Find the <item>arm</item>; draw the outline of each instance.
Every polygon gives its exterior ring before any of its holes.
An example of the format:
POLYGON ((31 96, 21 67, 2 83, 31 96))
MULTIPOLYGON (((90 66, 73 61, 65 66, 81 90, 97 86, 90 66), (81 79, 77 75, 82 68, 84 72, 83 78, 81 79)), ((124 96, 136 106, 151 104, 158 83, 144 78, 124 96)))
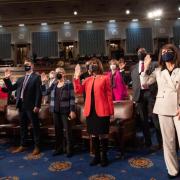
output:
POLYGON ((53 82, 49 88, 46 88, 48 87, 44 84, 41 85, 42 95, 45 96, 50 94, 53 89, 55 84, 53 82))
POLYGON ((79 78, 77 79, 74 78, 73 82, 74 88, 74 92, 78 94, 83 94, 85 87, 84 89, 85 85, 86 80, 85 79, 81 85, 81 83, 79 78))
POLYGON ((75 101, 74 88, 72 83, 70 83, 69 86, 69 94, 70 98, 69 96, 70 100, 70 110, 71 112, 75 112, 75 101))
POLYGON ((8 78, 4 78, 3 80, 7 89, 7 90, 12 91, 16 90, 18 86, 18 80, 16 83, 12 84, 11 80, 8 78))
POLYGON ((35 102, 35 107, 40 108, 41 106, 42 96, 41 85, 42 83, 39 75, 36 80, 35 91, 36 91, 35 94, 36 92, 35 97, 36 97, 35 102))
POLYGON ((114 113, 114 108, 112 95, 112 91, 110 83, 110 80, 108 76, 105 80, 106 81, 105 84, 106 82, 106 86, 105 90, 107 94, 108 102, 110 111, 110 115, 113 115, 114 113))

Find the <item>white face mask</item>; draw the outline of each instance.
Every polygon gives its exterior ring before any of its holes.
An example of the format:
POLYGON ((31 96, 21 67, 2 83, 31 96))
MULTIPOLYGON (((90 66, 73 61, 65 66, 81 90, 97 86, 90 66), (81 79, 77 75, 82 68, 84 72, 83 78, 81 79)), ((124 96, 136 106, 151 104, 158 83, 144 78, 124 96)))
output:
POLYGON ((49 74, 49 78, 52 79, 54 79, 55 78, 54 74, 49 74))
POLYGON ((114 64, 110 65, 110 69, 113 70, 117 69, 116 68, 116 66, 117 65, 114 64))

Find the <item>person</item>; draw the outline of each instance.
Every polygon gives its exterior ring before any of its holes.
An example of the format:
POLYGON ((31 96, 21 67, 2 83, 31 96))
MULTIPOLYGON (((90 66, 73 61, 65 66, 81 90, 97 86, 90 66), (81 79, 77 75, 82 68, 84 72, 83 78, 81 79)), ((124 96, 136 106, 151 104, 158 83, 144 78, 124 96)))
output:
POLYGON ((99 59, 93 58, 92 58, 89 65, 89 71, 91 72, 91 76, 85 79, 81 85, 80 78, 80 74, 81 72, 79 64, 75 67, 74 82, 75 93, 82 93, 85 91, 86 94, 84 110, 84 115, 86 118, 87 126, 87 130, 90 135, 91 135, 92 139, 92 144, 95 151, 95 156, 91 162, 90 161, 90 166, 92 166, 96 165, 100 163, 102 167, 107 166, 108 164, 107 152, 108 144, 108 137, 110 122, 110 117, 114 112, 114 108, 112 98, 112 91, 110 85, 110 80, 108 76, 107 75, 103 75, 103 68, 102 64, 99 59), (102 147, 101 152, 100 151, 100 142, 102 147))
POLYGON ((47 95, 50 94, 50 110, 53 114, 54 123, 55 127, 55 133, 56 145, 55 150, 53 154, 53 156, 59 155, 63 153, 65 147, 63 147, 64 142, 63 131, 65 128, 66 149, 67 157, 71 157, 73 155, 72 146, 72 136, 70 120, 75 118, 75 100, 73 84, 68 80, 65 79, 65 70, 62 68, 56 68, 56 82, 52 84, 49 88, 46 88, 44 82, 47 80, 45 75, 43 73, 41 77, 43 83, 42 88, 43 95, 47 95))
MULTIPOLYGON (((150 126, 148 121, 149 107, 152 101, 151 100, 152 96, 150 92, 149 87, 143 87, 142 84, 140 76, 140 73, 144 71, 144 58, 146 57, 147 53, 145 49, 143 48, 139 48, 138 53, 138 58, 139 62, 132 68, 131 73, 132 84, 133 94, 133 101, 135 102, 137 110, 140 116, 140 121, 142 125, 142 129, 145 141, 145 146, 147 147, 148 151, 153 152, 151 151, 155 150, 153 146, 152 145, 151 137, 150 126)), ((155 64, 152 63, 148 73, 150 73, 154 70, 155 64)))
POLYGON ((20 114, 20 129, 21 141, 20 146, 12 153, 16 153, 21 152, 25 150, 27 145, 28 127, 28 120, 30 120, 32 124, 33 130, 34 141, 35 145, 32 155, 36 155, 40 153, 40 123, 38 118, 38 114, 41 106, 42 93, 41 92, 41 78, 37 74, 33 72, 34 65, 31 59, 26 58, 24 62, 24 64, 25 76, 21 77, 13 84, 12 84, 10 79, 11 75, 11 71, 7 69, 5 71, 4 84, 5 82, 6 87, 9 91, 13 91, 16 90, 16 106, 19 110, 20 114))
POLYGON ((118 66, 118 61, 114 59, 113 59, 109 62, 110 66, 110 71, 107 75, 109 76, 111 82, 111 86, 113 94, 113 101, 117 101, 124 100, 128 95, 126 87, 121 74, 119 71, 118 66))
POLYGON ((85 65, 86 69, 87 70, 80 75, 80 80, 83 81, 88 77, 90 76, 89 66, 90 62, 91 61, 86 61, 85 65))
POLYGON ((49 72, 49 76, 48 87, 49 87, 55 82, 56 78, 56 72, 55 71, 51 71, 49 72))
POLYGON ((141 73, 141 77, 143 86, 148 86, 156 81, 158 85, 158 91, 153 111, 156 114, 158 114, 162 136, 163 142, 164 157, 166 165, 168 172, 168 177, 171 179, 175 178, 180 175, 178 159, 176 152, 176 138, 175 134, 177 133, 178 140, 180 144, 180 121, 179 123, 180 117, 180 56, 178 51, 176 47, 172 44, 167 44, 162 47, 159 56, 159 67, 154 70, 149 76, 147 73, 151 62, 151 58, 149 55, 145 58, 144 67, 144 72, 141 73))

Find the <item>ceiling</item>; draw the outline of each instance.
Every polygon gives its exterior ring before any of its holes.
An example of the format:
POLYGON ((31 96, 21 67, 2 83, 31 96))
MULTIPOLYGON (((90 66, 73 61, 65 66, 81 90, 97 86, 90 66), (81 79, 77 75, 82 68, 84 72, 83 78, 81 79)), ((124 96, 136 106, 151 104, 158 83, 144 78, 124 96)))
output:
POLYGON ((28 0, 0 0, 0 24, 9 25, 14 25, 18 23, 33 24, 39 23, 43 21, 50 23, 58 23, 68 21, 79 23, 89 20, 98 21, 106 21, 110 19, 115 19, 118 21, 126 21, 135 18, 146 20, 147 18, 147 12, 156 8, 162 8, 164 13, 163 16, 164 19, 175 19, 180 16, 180 11, 178 11, 178 6, 180 6, 180 0, 88 0, 28 0), (126 15, 125 12, 126 9, 132 10, 130 15, 126 15), (74 9, 78 11, 78 15, 74 17, 73 13, 74 9))

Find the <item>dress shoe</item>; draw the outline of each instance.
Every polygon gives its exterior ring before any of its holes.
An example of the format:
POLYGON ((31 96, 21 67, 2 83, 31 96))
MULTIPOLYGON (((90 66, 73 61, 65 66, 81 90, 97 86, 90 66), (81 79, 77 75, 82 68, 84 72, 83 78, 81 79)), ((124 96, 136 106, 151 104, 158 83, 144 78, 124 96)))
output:
POLYGON ((37 147, 35 147, 32 153, 33 156, 41 154, 40 153, 40 149, 37 147))
POLYGON ((52 155, 55 156, 57 156, 63 154, 63 150, 55 150, 52 155))
POLYGON ((174 179, 180 176, 180 172, 178 172, 178 174, 174 176, 169 174, 168 172, 168 178, 170 179, 174 179))
POLYGON ((24 152, 27 148, 23 146, 19 146, 16 150, 12 151, 12 153, 17 153, 24 152))
POLYGON ((100 162, 100 156, 96 157, 94 157, 90 163, 90 164, 88 165, 93 166, 100 164, 101 160, 100 162))

